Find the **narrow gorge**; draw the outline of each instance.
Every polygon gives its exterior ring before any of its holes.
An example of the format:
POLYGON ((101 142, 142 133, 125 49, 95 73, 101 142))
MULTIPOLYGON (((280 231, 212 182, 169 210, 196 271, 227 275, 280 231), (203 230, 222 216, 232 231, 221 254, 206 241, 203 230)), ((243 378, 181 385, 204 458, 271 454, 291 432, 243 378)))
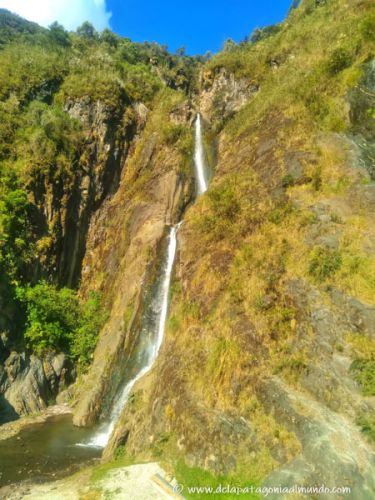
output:
MULTIPOLYGON (((163 498, 149 476, 171 476, 181 498, 203 498, 188 487, 229 485, 248 489, 243 499, 375 499, 375 110, 375 11, 371 0, 294 1, 284 22, 258 29, 237 44, 229 38, 215 55, 190 56, 179 50, 176 55, 154 42, 137 43, 107 30, 99 33, 86 24, 71 33, 56 23, 45 29, 0 8, 0 498, 96 500, 102 498, 163 498), (295 495, 292 487, 306 488, 295 495)), ((234 492, 211 494, 212 498, 242 498, 234 492)))

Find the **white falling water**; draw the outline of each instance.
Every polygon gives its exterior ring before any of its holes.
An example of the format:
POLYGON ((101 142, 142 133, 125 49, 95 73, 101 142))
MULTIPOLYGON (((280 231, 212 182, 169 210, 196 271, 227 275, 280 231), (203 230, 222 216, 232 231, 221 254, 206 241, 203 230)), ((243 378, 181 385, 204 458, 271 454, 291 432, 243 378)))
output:
POLYGON ((115 424, 127 402, 130 393, 132 388, 137 381, 150 370, 156 359, 162 343, 167 316, 168 308, 168 297, 173 266, 177 243, 177 233, 180 223, 170 229, 169 241, 165 263, 163 267, 161 279, 155 296, 150 305, 156 318, 158 327, 156 337, 153 331, 146 332, 150 341, 145 350, 140 355, 138 371, 133 379, 128 382, 117 397, 111 411, 108 423, 104 424, 88 443, 82 443, 83 446, 105 447, 114 428, 115 424))
POLYGON ((207 185, 205 177, 204 147, 203 142, 201 127, 201 118, 199 113, 197 116, 195 128, 195 168, 198 185, 198 196, 204 193, 207 189, 207 185))

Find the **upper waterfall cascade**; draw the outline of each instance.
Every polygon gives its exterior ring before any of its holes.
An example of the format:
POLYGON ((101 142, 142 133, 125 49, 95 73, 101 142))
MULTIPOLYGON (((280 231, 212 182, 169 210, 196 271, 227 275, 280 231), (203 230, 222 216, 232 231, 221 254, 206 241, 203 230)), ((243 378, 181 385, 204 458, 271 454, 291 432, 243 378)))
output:
POLYGON ((195 152, 194 159, 198 188, 198 196, 204 193, 207 189, 207 183, 205 173, 204 149, 201 125, 201 117, 199 113, 197 116, 195 128, 195 152))

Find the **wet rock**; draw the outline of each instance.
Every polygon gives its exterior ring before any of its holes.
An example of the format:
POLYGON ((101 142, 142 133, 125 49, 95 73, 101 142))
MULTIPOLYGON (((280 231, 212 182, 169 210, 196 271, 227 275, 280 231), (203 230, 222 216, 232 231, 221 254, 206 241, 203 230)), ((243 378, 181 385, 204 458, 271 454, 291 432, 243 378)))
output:
POLYGON ((8 359, 6 361, 4 366, 10 380, 12 381, 16 379, 18 375, 22 372, 26 364, 26 354, 24 353, 20 354, 16 352, 12 352, 8 359))
POLYGON ((61 353, 53 357, 52 362, 52 367, 57 377, 60 377, 64 368, 67 364, 67 361, 70 359, 65 355, 61 353))
POLYGON ((72 383, 67 389, 63 390, 58 394, 56 398, 56 402, 58 405, 62 405, 69 404, 71 401, 74 395, 74 386, 72 383))

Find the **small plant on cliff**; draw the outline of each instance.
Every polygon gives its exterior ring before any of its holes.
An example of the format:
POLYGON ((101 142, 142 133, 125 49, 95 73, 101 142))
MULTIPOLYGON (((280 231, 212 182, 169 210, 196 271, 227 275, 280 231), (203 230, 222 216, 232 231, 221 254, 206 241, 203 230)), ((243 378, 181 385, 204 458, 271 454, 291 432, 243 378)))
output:
POLYGON ((351 365, 349 371, 353 373, 356 380, 361 386, 363 395, 367 396, 371 396, 375 395, 375 360, 373 359, 357 358, 351 365))
POLYGON ((179 139, 184 132, 184 127, 180 125, 176 125, 172 123, 165 123, 162 128, 163 136, 165 143, 171 146, 175 144, 179 139))
POLYGON ((330 56, 329 60, 327 64, 328 71, 332 74, 338 73, 349 66, 352 58, 350 53, 345 47, 340 47, 333 50, 330 56))
POLYGON ((152 451, 154 456, 157 457, 161 457, 163 453, 164 449, 168 444, 169 443, 172 436, 172 432, 164 432, 157 435, 157 439, 152 451))
POLYGON ((114 455, 114 460, 116 461, 124 459, 126 455, 126 444, 120 446, 115 450, 114 455))
POLYGON ((368 440, 370 443, 375 441, 375 413, 372 413, 370 417, 360 416, 356 419, 356 421, 357 425, 361 428, 361 432, 366 436, 367 436, 368 440))
POLYGON ((209 240, 214 241, 220 240, 234 233, 237 229, 235 224, 241 212, 241 204, 234 178, 212 188, 207 192, 206 197, 209 210, 208 214, 196 219, 194 222, 195 226, 199 229, 203 236, 209 240))
POLYGON ((75 329, 73 341, 71 348, 72 355, 76 357, 79 361, 81 370, 84 370, 90 364, 94 350, 96 346, 98 335, 102 326, 106 320, 108 316, 102 305, 102 296, 100 292, 92 291, 89 296, 89 300, 85 303, 80 302, 80 318, 78 327, 75 329))
POLYGON ((295 182, 294 178, 292 174, 286 174, 282 179, 282 185, 285 189, 286 188, 294 186, 295 182))
POLYGON ((338 250, 333 250, 328 248, 322 247, 317 247, 314 251, 311 258, 310 263, 309 270, 309 274, 317 279, 317 281, 322 282, 328 278, 334 275, 340 268, 342 263, 342 259, 341 254, 338 250))

